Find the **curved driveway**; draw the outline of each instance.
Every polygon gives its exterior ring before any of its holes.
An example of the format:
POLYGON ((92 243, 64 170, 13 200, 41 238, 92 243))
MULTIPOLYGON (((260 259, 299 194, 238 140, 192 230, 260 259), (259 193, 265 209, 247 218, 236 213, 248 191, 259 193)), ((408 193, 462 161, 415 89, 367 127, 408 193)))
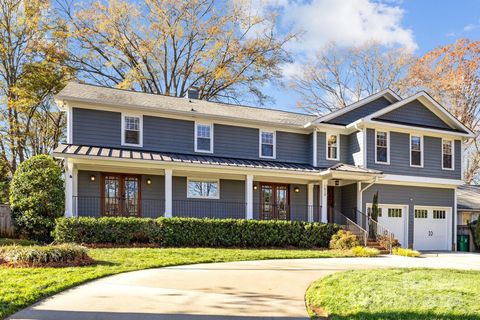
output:
POLYGON ((311 282, 323 276, 344 270, 389 267, 421 267, 471 269, 480 270, 480 255, 470 254, 430 254, 423 258, 407 258, 391 256, 376 258, 345 258, 323 259, 273 260, 190 265, 138 271, 116 275, 91 282, 60 293, 44 300, 13 315, 11 319, 93 319, 97 320, 116 319, 126 320, 145 319, 179 319, 183 320, 198 319, 243 319, 308 319, 304 303, 304 292, 311 282))

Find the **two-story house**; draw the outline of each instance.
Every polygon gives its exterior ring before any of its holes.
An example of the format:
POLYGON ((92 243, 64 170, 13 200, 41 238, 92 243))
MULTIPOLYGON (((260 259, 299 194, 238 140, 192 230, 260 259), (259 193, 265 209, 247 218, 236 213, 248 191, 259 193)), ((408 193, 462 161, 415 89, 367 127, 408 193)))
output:
POLYGON ((56 97, 59 107, 67 113, 68 125, 67 144, 61 145, 54 151, 54 156, 65 159, 66 173, 66 216, 109 216, 174 217, 178 216, 253 219, 276 219, 333 222, 336 215, 343 215, 360 224, 370 209, 374 193, 378 191, 380 207, 379 223, 390 229, 403 246, 424 250, 453 250, 456 244, 456 189, 462 182, 462 142, 474 134, 424 91, 403 99, 390 90, 385 90, 342 109, 321 117, 291 112, 210 102, 197 99, 196 91, 191 90, 187 97, 180 98, 73 83, 69 83, 56 97))

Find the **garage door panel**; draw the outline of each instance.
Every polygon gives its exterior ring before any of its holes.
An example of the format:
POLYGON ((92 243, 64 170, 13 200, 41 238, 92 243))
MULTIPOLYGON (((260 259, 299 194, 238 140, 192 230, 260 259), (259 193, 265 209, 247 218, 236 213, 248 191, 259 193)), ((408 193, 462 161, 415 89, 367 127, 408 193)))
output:
POLYGON ((414 248, 418 250, 449 250, 449 217, 451 217, 451 208, 431 208, 415 207, 414 212, 414 248))
POLYGON ((407 242, 405 236, 405 219, 407 219, 408 211, 406 206, 397 205, 393 205, 379 204, 379 211, 378 222, 383 226, 393 233, 395 238, 399 241, 402 247, 407 247, 407 242))

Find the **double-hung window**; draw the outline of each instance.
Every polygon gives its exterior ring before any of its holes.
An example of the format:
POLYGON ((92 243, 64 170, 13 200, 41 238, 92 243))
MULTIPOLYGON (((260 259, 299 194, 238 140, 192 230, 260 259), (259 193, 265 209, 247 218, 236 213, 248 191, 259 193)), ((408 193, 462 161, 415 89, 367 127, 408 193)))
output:
POLYGON ((212 153, 213 151, 213 128, 212 124, 208 124, 196 123, 195 126, 195 152, 201 152, 212 153))
POLYGON ((143 141, 142 132, 142 116, 126 115, 122 115, 122 145, 131 146, 142 146, 143 141))
POLYGON ((442 169, 447 170, 454 170, 454 147, 453 140, 442 140, 442 169))
POLYGON ((416 167, 423 167, 423 140, 422 136, 411 135, 410 138, 410 165, 416 167))
POLYGON ((261 130, 260 133, 260 157, 265 158, 275 158, 275 149, 276 137, 275 132, 269 131, 265 131, 261 130))
POLYGON ((215 180, 193 179, 188 179, 187 186, 187 198, 214 199, 220 199, 219 192, 219 180, 215 180))
POLYGON ((326 156, 327 160, 339 160, 339 136, 340 135, 336 134, 327 133, 326 138, 326 145, 327 149, 326 152, 326 156))
POLYGON ((389 132, 385 131, 376 131, 376 163, 380 163, 387 164, 389 163, 389 132))

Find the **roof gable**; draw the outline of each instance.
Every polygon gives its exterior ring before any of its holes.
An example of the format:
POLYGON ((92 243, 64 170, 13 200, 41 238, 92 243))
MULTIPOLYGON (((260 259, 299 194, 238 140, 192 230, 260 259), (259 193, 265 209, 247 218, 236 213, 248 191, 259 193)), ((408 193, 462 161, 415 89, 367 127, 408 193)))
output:
POLYGON ((329 120, 323 122, 323 123, 342 125, 347 125, 357 120, 391 105, 391 102, 382 96, 370 102, 352 110, 345 113, 329 120))

